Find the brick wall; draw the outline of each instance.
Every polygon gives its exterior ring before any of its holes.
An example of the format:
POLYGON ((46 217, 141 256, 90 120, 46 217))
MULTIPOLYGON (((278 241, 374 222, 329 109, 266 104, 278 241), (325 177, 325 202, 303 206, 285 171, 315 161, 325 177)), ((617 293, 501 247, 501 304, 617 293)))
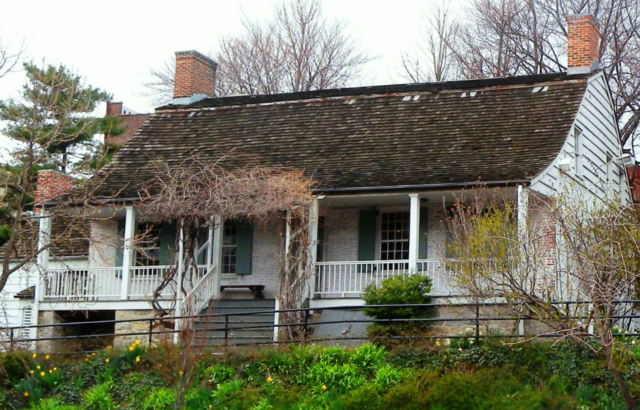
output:
POLYGON ((90 229, 89 265, 93 267, 107 267, 114 266, 116 258, 116 249, 122 245, 122 240, 118 234, 118 224, 117 220, 97 220, 91 222, 90 229))
POLYGON ((429 202, 427 206, 428 209, 427 248, 428 259, 439 259, 443 258, 445 254, 446 234, 446 214, 444 206, 441 201, 435 202, 429 202))
POLYGON ((356 208, 330 209, 325 216, 325 246, 324 253, 326 261, 358 261, 358 235, 359 213, 360 209, 356 208))
POLYGON ((176 52, 176 64, 174 94, 174 98, 189 97, 196 94, 204 94, 208 96, 213 96, 217 63, 204 55, 195 51, 186 51, 184 52, 176 52))
POLYGON ((37 183, 35 200, 36 204, 42 204, 42 203, 53 199, 60 195, 70 192, 73 187, 73 179, 68 175, 52 170, 42 170, 38 172, 37 179, 37 183))
POLYGON ((593 16, 589 15, 573 15, 567 17, 568 35, 568 68, 581 67, 590 67, 594 61, 599 60, 600 38, 599 27, 597 22, 593 16))

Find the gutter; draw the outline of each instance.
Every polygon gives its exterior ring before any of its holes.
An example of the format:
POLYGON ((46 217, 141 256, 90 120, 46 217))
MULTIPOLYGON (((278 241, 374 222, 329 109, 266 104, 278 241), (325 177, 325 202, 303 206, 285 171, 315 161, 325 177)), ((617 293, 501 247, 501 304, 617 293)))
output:
MULTIPOLYGON (((382 193, 389 192, 400 192, 420 190, 436 190, 449 189, 472 188, 480 186, 493 187, 523 185, 530 185, 531 181, 527 179, 520 179, 518 180, 506 180, 482 182, 483 181, 456 183, 422 184, 410 185, 381 186, 367 187, 329 188, 312 190, 314 194, 319 194, 323 193, 328 194, 334 193, 338 195, 341 193, 363 193, 378 192, 382 193)), ((100 201, 90 202, 95 205, 120 204, 124 204, 140 202, 140 197, 136 198, 116 198, 100 201)), ((63 202, 45 202, 44 207, 51 207, 60 205, 73 206, 81 206, 85 204, 84 202, 69 203, 63 202)))

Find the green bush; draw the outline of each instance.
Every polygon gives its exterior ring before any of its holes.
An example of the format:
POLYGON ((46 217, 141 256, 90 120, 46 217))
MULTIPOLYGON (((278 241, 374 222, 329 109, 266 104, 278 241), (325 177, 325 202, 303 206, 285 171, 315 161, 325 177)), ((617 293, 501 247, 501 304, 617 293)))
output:
MULTIPOLYGON (((429 294, 432 286, 431 279, 427 276, 419 274, 414 275, 397 275, 383 280, 379 287, 372 283, 365 290, 363 298, 367 305, 419 304, 430 304, 432 299, 429 294)), ((435 313, 433 308, 413 308, 368 308, 363 310, 365 314, 376 319, 392 319, 423 318, 432 316, 435 313)))
POLYGON ((158 389, 152 390, 148 396, 144 400, 142 406, 141 405, 142 410, 168 410, 174 408, 175 396, 175 391, 167 387, 163 387, 158 389))
POLYGON ((111 395, 110 392, 112 385, 110 382, 106 382, 90 389, 84 394, 83 401, 83 407, 89 410, 110 410, 116 408, 111 395))

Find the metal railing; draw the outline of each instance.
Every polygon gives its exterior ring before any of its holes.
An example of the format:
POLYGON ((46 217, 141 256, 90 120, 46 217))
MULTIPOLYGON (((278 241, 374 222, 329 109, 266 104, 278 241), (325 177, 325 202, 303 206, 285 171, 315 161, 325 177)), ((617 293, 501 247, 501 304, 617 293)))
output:
MULTIPOLYGON (((380 284, 384 279, 397 275, 410 273, 409 260, 397 260, 393 261, 352 261, 316 262, 316 283, 315 294, 322 297, 336 298, 359 297, 370 283, 380 284)), ((454 291, 449 282, 445 262, 441 260, 418 260, 417 267, 417 273, 427 274, 432 280, 432 295, 449 295, 454 291)))
MULTIPOLYGON (((449 312, 451 307, 466 308, 466 313, 459 316, 443 316, 408 319, 374 319, 363 315, 359 318, 328 320, 321 321, 314 318, 313 314, 317 309, 310 308, 257 311, 252 307, 234 308, 240 312, 167 317, 162 318, 152 317, 140 319, 115 320, 23 326, 0 329, 0 334, 6 334, 5 338, 0 338, 0 346, 6 349, 46 341, 64 341, 65 351, 57 353, 69 353, 69 341, 97 340, 133 337, 144 340, 151 344, 165 337, 179 333, 182 337, 182 343, 189 345, 196 345, 200 342, 222 346, 238 344, 258 345, 263 344, 332 341, 368 341, 368 335, 346 336, 340 332, 320 338, 314 336, 314 332, 319 326, 328 325, 334 327, 341 324, 345 325, 382 323, 387 324, 401 323, 448 324, 448 326, 437 326, 438 332, 400 336, 389 336, 388 339, 450 339, 471 338, 476 339, 497 338, 511 340, 525 336, 529 338, 559 338, 567 336, 561 332, 552 331, 533 334, 522 334, 523 326, 513 326, 514 331, 500 334, 495 332, 482 332, 483 327, 491 328, 491 323, 509 321, 512 325, 536 320, 526 315, 516 316, 501 314, 498 309, 506 303, 452 304, 410 304, 394 305, 325 307, 322 311, 362 311, 369 308, 395 309, 418 308, 438 308, 447 307, 449 312), (47 329, 65 328, 78 329, 101 325, 115 325, 134 322, 145 323, 144 330, 121 333, 83 334, 79 332, 72 336, 53 336, 25 338, 25 329, 35 329, 37 333, 47 329), (200 320, 211 325, 204 328, 191 330, 159 328, 158 323, 177 323, 200 320), (261 317, 275 317, 285 313, 300 319, 291 323, 266 323, 257 319, 261 317), (290 340, 277 337, 279 331, 288 327, 296 327, 301 335, 300 339, 290 340), (454 328, 466 325, 472 331, 463 333, 450 333, 445 330, 454 328), (243 332, 254 332, 263 330, 266 336, 242 336, 243 332), (255 321, 247 320, 256 317, 255 321)), ((615 302, 618 307, 627 306, 611 318, 620 323, 626 321, 631 324, 630 329, 624 336, 639 336, 633 325, 633 321, 640 318, 633 310, 640 300, 624 300, 615 302)), ((582 316, 569 316, 569 320, 584 320, 583 328, 587 331, 589 317, 586 313, 582 316)), ((588 302, 560 301, 556 305, 565 306, 568 312, 571 305, 586 304, 588 302)))

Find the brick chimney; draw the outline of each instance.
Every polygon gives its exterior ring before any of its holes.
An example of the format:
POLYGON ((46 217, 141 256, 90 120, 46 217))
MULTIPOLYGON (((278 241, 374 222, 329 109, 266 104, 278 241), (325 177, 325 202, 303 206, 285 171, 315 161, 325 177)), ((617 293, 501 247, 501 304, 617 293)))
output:
POLYGON ((73 179, 68 175, 52 170, 40 170, 37 175, 37 182, 35 200, 36 207, 38 207, 44 203, 59 196, 70 192, 73 187, 73 179))
POLYGON ((599 68, 600 33, 599 28, 599 24, 593 16, 589 14, 575 14, 567 16, 568 48, 568 74, 578 74, 589 73, 599 68))
POLYGON ((121 102, 107 102, 106 105, 106 116, 115 117, 113 116, 118 116, 123 114, 123 103, 121 102))
POLYGON ((176 62, 173 104, 189 104, 214 95, 215 79, 217 63, 208 57, 196 51, 184 51, 180 52, 176 52, 176 62))

